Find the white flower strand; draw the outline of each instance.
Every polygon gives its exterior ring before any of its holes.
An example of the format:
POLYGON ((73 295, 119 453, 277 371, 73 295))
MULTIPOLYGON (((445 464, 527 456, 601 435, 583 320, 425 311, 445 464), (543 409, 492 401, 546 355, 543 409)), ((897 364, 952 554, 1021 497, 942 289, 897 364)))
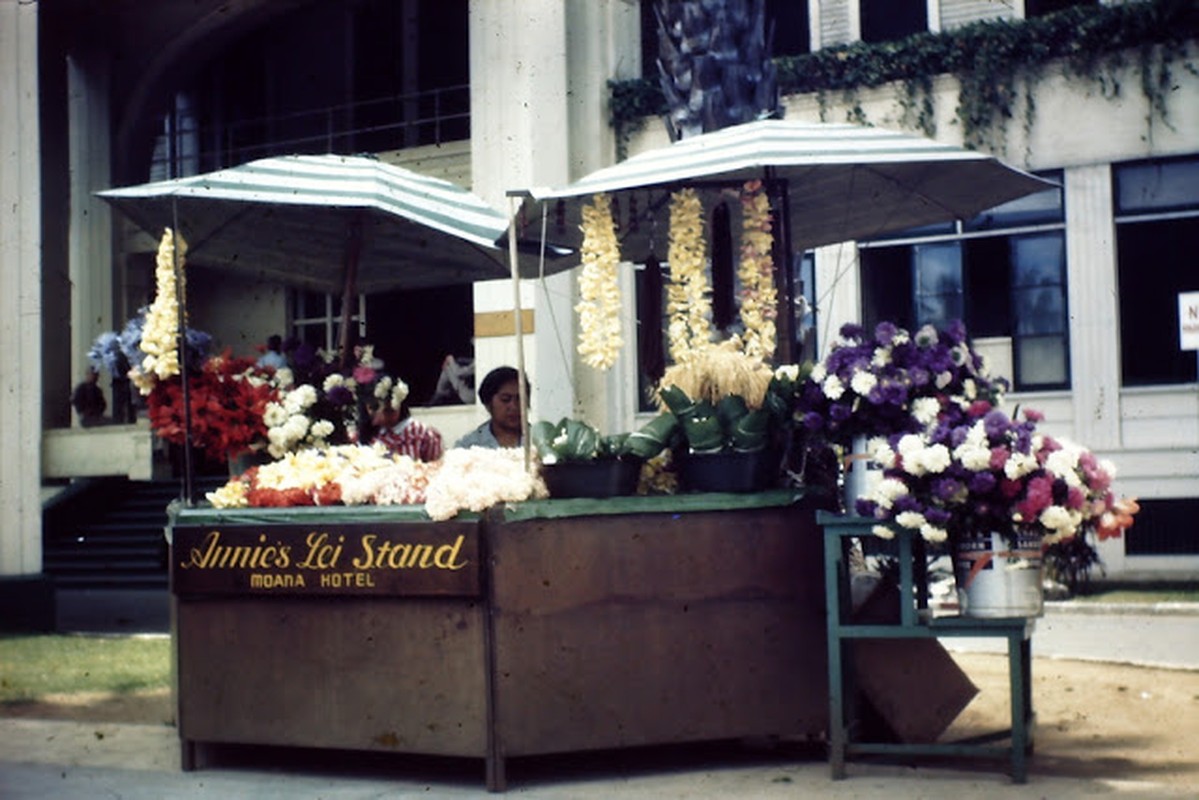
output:
POLYGON ((742 215, 741 259, 738 273, 742 288, 741 292, 740 315, 745 331, 743 337, 746 354, 761 358, 772 358, 776 345, 777 290, 774 283, 773 242, 772 218, 769 199, 760 181, 752 181, 745 184, 741 193, 742 215))
POLYGON ((140 348, 145 355, 140 365, 136 365, 130 370, 129 377, 143 395, 148 395, 157 381, 180 374, 179 335, 180 310, 177 297, 176 258, 178 262, 178 290, 185 286, 183 268, 187 246, 182 237, 176 237, 170 228, 165 228, 157 250, 155 274, 156 288, 154 300, 145 314, 140 348))
POLYGON ((574 307, 579 316, 579 343, 577 349, 585 364, 599 370, 608 370, 613 366, 623 344, 620 313, 621 299, 618 282, 619 248, 609 197, 604 194, 597 194, 592 203, 582 208, 582 230, 584 235, 581 250, 583 268, 579 277, 580 302, 574 307))
POLYGON ((706 275, 706 244, 703 231, 702 203, 694 189, 686 188, 675 192, 671 197, 668 260, 670 271, 670 282, 667 288, 668 334, 670 356, 676 364, 686 363, 692 354, 709 346, 712 335, 710 320, 711 303, 709 286, 706 275))

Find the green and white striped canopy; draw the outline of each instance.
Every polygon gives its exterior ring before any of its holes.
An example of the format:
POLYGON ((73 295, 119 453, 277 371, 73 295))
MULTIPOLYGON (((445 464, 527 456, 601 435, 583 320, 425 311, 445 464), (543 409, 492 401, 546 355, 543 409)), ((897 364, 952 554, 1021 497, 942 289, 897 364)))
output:
POLYGON ((548 204, 549 240, 578 247, 581 209, 597 192, 613 195, 624 258, 639 261, 652 248, 664 256, 668 234, 669 193, 687 185, 699 189, 707 210, 729 198, 736 205, 736 191, 746 180, 773 180, 788 204, 788 233, 794 251, 955 219, 964 219, 1022 196, 1052 188, 1053 184, 1011 167, 990 156, 910 134, 859 125, 764 119, 685 139, 594 172, 562 188, 528 190, 524 217, 533 219, 540 204, 548 204))
POLYGON ((434 287, 510 277, 507 250, 495 242, 508 231, 508 218, 468 191, 448 181, 429 177, 367 157, 332 155, 297 155, 263 159, 207 174, 98 192, 103 198, 157 238, 165 227, 177 228, 188 244, 188 262, 232 271, 303 288, 332 292, 344 291, 351 232, 357 225, 362 234, 354 279, 357 291, 371 293, 396 288, 434 287))

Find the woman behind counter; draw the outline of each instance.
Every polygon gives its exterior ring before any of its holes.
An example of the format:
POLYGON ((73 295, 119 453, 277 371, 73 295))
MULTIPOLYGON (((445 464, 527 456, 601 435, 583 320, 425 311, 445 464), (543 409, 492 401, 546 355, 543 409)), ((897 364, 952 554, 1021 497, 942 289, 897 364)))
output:
MULTIPOLYGON (((490 371, 479 386, 478 397, 489 413, 490 419, 459 439, 454 447, 465 448, 474 446, 489 448, 518 447, 522 444, 521 435, 522 431, 519 392, 519 373, 514 367, 502 366, 490 371)), ((526 391, 529 386, 526 379, 526 391)))

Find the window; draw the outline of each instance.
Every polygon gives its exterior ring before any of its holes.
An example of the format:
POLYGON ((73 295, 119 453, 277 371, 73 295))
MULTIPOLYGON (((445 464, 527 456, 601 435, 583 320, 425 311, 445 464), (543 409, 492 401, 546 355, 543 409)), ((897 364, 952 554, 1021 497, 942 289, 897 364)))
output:
MULTIPOLYGON (((293 296, 292 330, 297 341, 331 352, 338 347, 340 339, 340 328, 342 317, 342 296, 338 295, 315 292, 296 291, 293 296)), ((350 319, 359 323, 358 337, 362 338, 365 333, 366 312, 364 295, 359 295, 357 312, 350 319)))
POLYGON ((1187 383, 1197 380, 1195 353, 1178 349, 1177 295, 1182 292, 1199 290, 1199 270, 1195 266, 1193 254, 1199 250, 1199 156, 1179 159, 1148 161, 1116 165, 1113 171, 1116 218, 1122 384, 1127 386, 1187 383))
POLYGON ((1056 188, 988 210, 971 220, 891 234, 887 239, 861 244, 862 318, 868 329, 885 319, 910 329, 929 323, 941 326, 957 318, 964 321, 973 339, 990 338, 1010 342, 1011 380, 1017 390, 1065 388, 1069 385, 1068 322, 1066 303, 1064 218, 1061 190, 1056 188))
POLYGON ((860 0, 861 24, 860 22, 861 40, 865 42, 880 42, 901 39, 914 34, 928 31, 927 4, 926 0, 860 0))

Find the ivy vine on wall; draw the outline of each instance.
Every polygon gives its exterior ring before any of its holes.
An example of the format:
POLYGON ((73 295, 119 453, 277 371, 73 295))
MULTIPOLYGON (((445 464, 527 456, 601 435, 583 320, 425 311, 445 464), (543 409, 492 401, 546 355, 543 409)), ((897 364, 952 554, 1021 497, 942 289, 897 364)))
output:
MULTIPOLYGON (((1117 77, 1133 57, 1142 77, 1139 88, 1150 104, 1148 125, 1155 117, 1170 126, 1168 103, 1177 68, 1199 75, 1199 69, 1186 58, 1187 43, 1199 38, 1199 7, 1191 0, 1147 0, 1123 5, 1078 7, 1027 20, 978 22, 943 33, 925 33, 883 43, 859 43, 825 48, 813 54, 776 58, 779 87, 782 95, 816 93, 823 115, 831 97, 839 95, 849 108, 848 120, 861 122, 866 118, 857 99, 857 90, 895 83, 904 123, 934 136, 933 76, 954 74, 960 86, 956 115, 967 147, 998 149, 1009 121, 1019 115, 1025 128, 1031 127, 1036 111, 1034 86, 1052 62, 1060 63, 1068 76, 1093 82, 1105 96, 1119 96, 1124 90, 1117 77)), ((648 79, 610 82, 610 117, 623 159, 629 137, 646 118, 666 113, 666 102, 657 83, 648 79)))

